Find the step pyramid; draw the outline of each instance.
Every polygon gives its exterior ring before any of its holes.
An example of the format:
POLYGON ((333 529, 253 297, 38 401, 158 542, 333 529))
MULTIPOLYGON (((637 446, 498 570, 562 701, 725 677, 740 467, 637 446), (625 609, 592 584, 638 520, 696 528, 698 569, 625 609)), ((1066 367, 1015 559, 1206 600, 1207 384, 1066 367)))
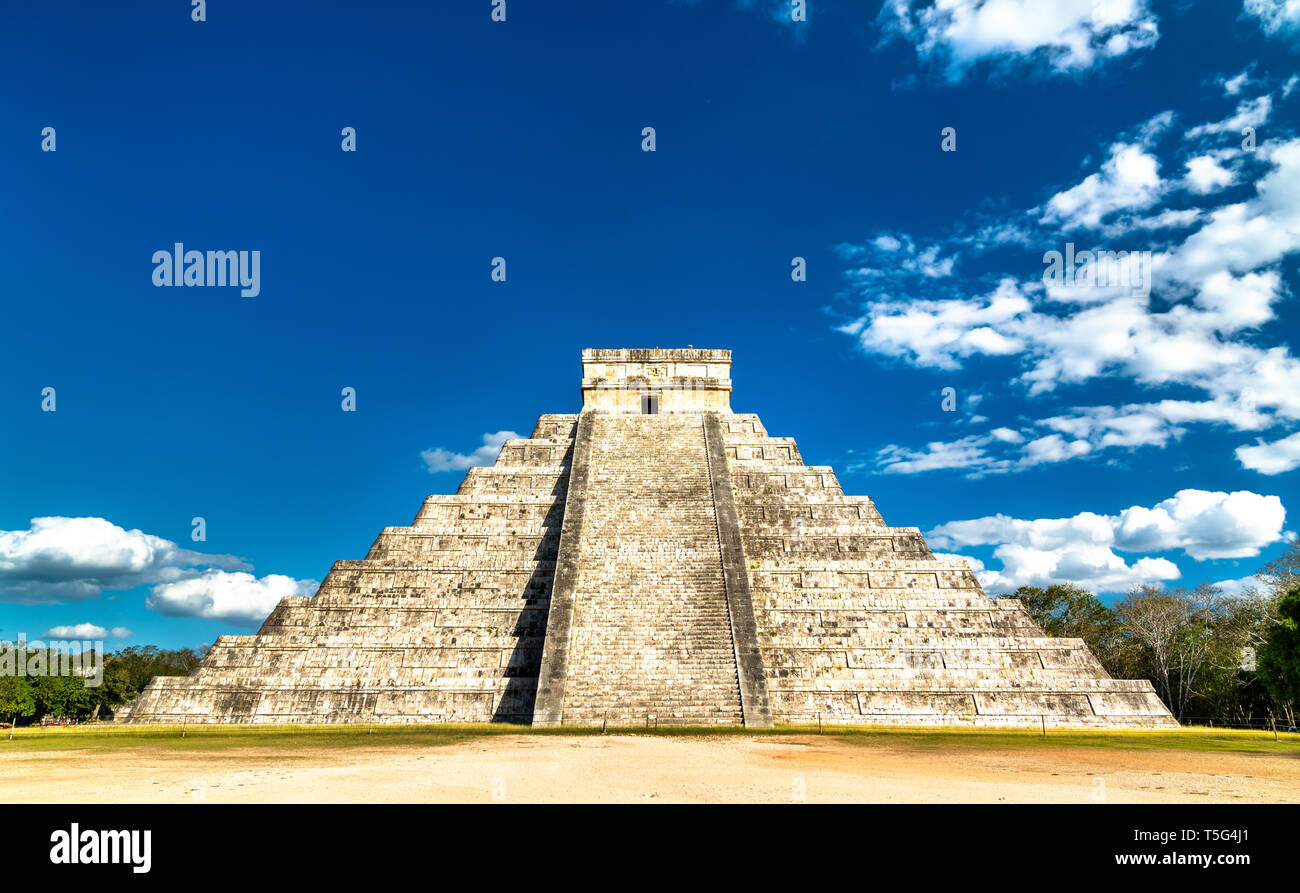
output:
POLYGON ((730 350, 656 349, 583 350, 582 412, 540 417, 530 438, 506 441, 494 465, 469 469, 455 496, 428 496, 411 526, 384 528, 363 561, 337 561, 314 597, 283 598, 254 636, 221 636, 191 677, 156 677, 125 712, 128 722, 508 722, 538 725, 745 725, 827 722, 914 725, 1176 727, 1148 681, 1113 680, 1080 639, 1048 638, 1015 600, 989 598, 965 564, 935 557, 917 527, 888 527, 869 497, 844 495, 831 467, 805 465, 793 438, 769 437, 756 415, 731 412, 730 350))

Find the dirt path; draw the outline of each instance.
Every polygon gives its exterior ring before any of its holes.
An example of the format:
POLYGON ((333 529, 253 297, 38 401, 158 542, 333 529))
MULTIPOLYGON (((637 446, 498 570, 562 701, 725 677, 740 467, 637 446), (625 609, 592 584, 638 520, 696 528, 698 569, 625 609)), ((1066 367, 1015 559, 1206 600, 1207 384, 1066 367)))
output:
POLYGON ((846 743, 830 737, 806 736, 762 739, 637 737, 633 736, 554 737, 502 735, 453 745, 278 749, 252 746, 213 752, 170 752, 145 746, 113 752, 52 751, 0 755, 0 802, 635 802, 1033 802, 1300 802, 1300 757, 1284 755, 1161 749, 1153 750, 1076 747, 950 747, 922 749, 877 743, 846 743))

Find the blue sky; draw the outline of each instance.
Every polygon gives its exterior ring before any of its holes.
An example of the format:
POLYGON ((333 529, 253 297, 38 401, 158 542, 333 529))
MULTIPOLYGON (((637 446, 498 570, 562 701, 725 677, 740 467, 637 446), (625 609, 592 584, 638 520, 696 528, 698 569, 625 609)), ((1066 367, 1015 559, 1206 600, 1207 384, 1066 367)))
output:
POLYGON ((1281 3, 983 2, 808 3, 806 21, 790 21, 791 4, 725 1, 545 4, 507 0, 505 22, 493 22, 491 0, 451 4, 227 3, 193 22, 188 3, 31 4, 0 12, 0 128, 6 321, 0 341, 0 638, 97 628, 117 644, 193 645, 253 628, 281 594, 310 594, 336 558, 361 558, 382 526, 408 524, 426 493, 453 493, 468 462, 489 460, 495 432, 529 433, 538 413, 577 411, 580 348, 691 345, 734 349, 734 409, 759 413, 771 434, 795 436, 808 463, 834 465, 847 492, 871 494, 891 524, 921 527, 941 551, 973 558, 989 591, 1066 578, 1113 595, 1141 582, 1176 585, 1243 580, 1280 551, 1294 520, 1300 452, 1300 364, 1292 346, 1300 237, 1298 14, 1281 3), (248 298, 232 287, 155 287, 153 255, 179 241, 189 249, 259 251, 260 293, 248 298), (1147 287, 1045 283, 1045 252, 1090 249, 1152 253, 1147 287), (792 258, 806 258, 807 282, 791 281, 792 258), (341 411, 342 388, 355 388, 357 412, 341 411), (356 152, 342 152, 342 128, 356 128, 356 152), (506 258, 506 282, 491 280, 492 258, 506 258), (645 126, 656 128, 656 151, 641 151, 645 126), (206 520, 206 541, 191 540, 193 517, 206 520))

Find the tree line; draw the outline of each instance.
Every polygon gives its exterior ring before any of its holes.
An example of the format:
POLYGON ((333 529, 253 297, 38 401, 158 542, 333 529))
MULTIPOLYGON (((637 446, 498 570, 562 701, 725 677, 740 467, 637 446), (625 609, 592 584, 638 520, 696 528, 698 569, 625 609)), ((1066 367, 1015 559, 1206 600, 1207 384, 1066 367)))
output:
POLYGON ((1161 699, 1180 722, 1251 725, 1274 720, 1284 728, 1295 728, 1300 698, 1300 538, 1293 537, 1284 553, 1256 574, 1258 585, 1239 594, 1228 594, 1207 583, 1190 589, 1138 586, 1108 605, 1091 592, 1070 583, 1020 588, 1004 597, 1017 598, 1049 636, 1081 638, 1113 678, 1149 679, 1161 699))
POLYGON ((131 646, 103 656, 83 656, 75 665, 84 668, 102 662, 102 675, 90 671, 54 673, 51 668, 68 664, 66 653, 47 648, 25 648, 21 661, 13 657, 14 643, 3 643, 0 647, 12 650, 5 662, 5 673, 0 675, 0 722, 23 724, 45 721, 97 719, 135 698, 154 676, 187 675, 197 667, 204 654, 191 648, 171 650, 150 646, 131 646))

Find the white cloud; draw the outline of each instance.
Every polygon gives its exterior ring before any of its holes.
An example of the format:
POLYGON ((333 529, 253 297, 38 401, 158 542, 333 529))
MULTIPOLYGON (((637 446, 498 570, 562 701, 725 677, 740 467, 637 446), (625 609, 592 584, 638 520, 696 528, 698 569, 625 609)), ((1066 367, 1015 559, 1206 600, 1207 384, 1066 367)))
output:
POLYGON ((870 352, 910 357, 919 365, 953 369, 960 367, 959 359, 978 354, 1006 355, 1024 350, 1024 344, 1009 334, 1010 324, 1032 311, 1031 302, 1014 280, 1006 279, 988 297, 972 299, 893 301, 887 298, 870 306, 868 316, 855 322, 861 346, 870 352))
POLYGON ((1022 586, 1045 586, 1058 582, 1070 582, 1099 593, 1114 593, 1126 591, 1135 586, 1160 583, 1178 578, 1179 572, 1176 565, 1163 558, 1141 558, 1130 565, 1106 546, 1083 545, 1053 550, 1039 550, 1008 543, 995 550, 995 555, 1003 564, 1003 570, 988 570, 976 575, 982 586, 990 592, 1010 592, 1022 586))
POLYGON ((1068 441, 1059 434, 1051 434, 1034 440, 1025 445, 1023 464, 1025 466, 1059 462, 1086 455, 1091 451, 1091 446, 1086 440, 1076 439, 1068 441))
POLYGON ((1213 211, 1208 222, 1171 253, 1162 272, 1180 281, 1193 282, 1221 269, 1239 272, 1250 271, 1275 262, 1285 255, 1300 249, 1300 139, 1264 147, 1256 150, 1273 168, 1258 180, 1256 196, 1248 200, 1223 206, 1213 211))
POLYGON ((1187 187, 1193 192, 1199 194, 1207 194, 1233 184, 1236 176, 1229 170, 1223 168, 1212 155, 1201 155, 1189 159, 1186 163, 1187 172, 1185 179, 1187 187))
MULTIPOLYGON (((951 442, 935 441, 918 450, 892 443, 877 452, 874 467, 863 464, 849 466, 849 471, 869 470, 878 473, 912 474, 944 469, 966 470, 968 478, 1018 470, 1032 466, 1097 456, 1107 450, 1129 450, 1141 447, 1164 447, 1183 436, 1189 423, 1220 425, 1239 431, 1257 431, 1274 425, 1274 420, 1247 402, 1232 403, 1222 399, 1199 401, 1165 399, 1151 403, 1073 407, 1069 413, 1028 422, 1018 430, 1000 426, 982 434, 972 434, 951 442)), ((1238 455, 1246 466, 1262 471, 1265 465, 1260 459, 1258 468, 1248 463, 1238 449, 1238 455)), ((1247 457, 1255 461, 1256 448, 1247 447, 1247 457)), ((1286 444, 1278 450, 1300 448, 1300 444, 1286 444)), ((1278 464, 1278 472, 1294 466, 1278 464)))
POLYGON ((221 571, 213 569, 195 577, 155 586, 146 601, 147 607, 169 617, 194 617, 254 625, 262 621, 282 598, 289 596, 312 596, 320 584, 312 580, 298 580, 284 575, 272 574, 259 578, 250 573, 221 571))
POLYGON ((949 78, 960 79, 970 66, 985 59, 999 63, 1046 63, 1052 71, 1063 73, 1083 71, 1105 60, 1153 46, 1158 39, 1157 18, 1150 13, 1146 0, 1054 0, 1049 4, 1036 0, 936 0, 930 4, 921 0, 887 0, 878 18, 888 38, 897 36, 914 44, 919 56, 945 65, 949 78))
POLYGON ((1030 245, 1033 237, 1022 224, 1014 221, 996 221, 982 226, 972 235, 956 237, 950 240, 953 244, 966 245, 980 251, 1007 245, 1030 245))
POLYGON ((1286 514, 1280 499, 1247 491, 1236 491, 1231 493, 1186 489, 1150 508, 1131 507, 1120 514, 1115 532, 1116 546, 1127 551, 1161 551, 1180 549, 1196 560, 1257 556, 1262 547, 1280 539, 1286 514))
POLYGON ((502 447, 507 440, 519 438, 520 435, 512 431, 499 431, 494 433, 484 433, 483 438, 483 445, 470 454, 459 454, 440 448, 425 450, 420 455, 425 460, 429 473, 436 473, 448 471, 462 471, 472 467, 493 465, 502 447))
POLYGON ((1285 512, 1279 498, 1246 491, 1228 493, 1188 489, 1149 508, 1135 505, 1113 516, 1084 512, 1069 518, 1022 520, 1000 515, 942 525, 928 534, 941 547, 1014 543, 1041 551, 1082 544, 1111 546, 1129 552, 1183 551, 1195 559, 1254 557, 1265 546, 1281 539, 1285 512))
MULTIPOLYGON (((1206 144, 1209 139, 1269 120, 1272 97, 1243 98, 1229 118, 1185 131, 1185 174, 1165 181, 1155 149, 1176 118, 1165 110, 1112 141, 1098 168, 1076 185, 1056 192, 1035 208, 1010 214, 1000 221, 981 216, 976 233, 959 224, 951 235, 926 243, 925 256, 946 260, 945 277, 927 277, 911 236, 889 232, 862 246, 839 246, 846 256, 862 263, 847 275, 861 301, 858 313, 839 330, 853 337, 862 351, 926 368, 960 371, 973 359, 1002 360, 1013 369, 1006 377, 1032 398, 1103 380, 1159 389, 1175 387, 1197 391, 1186 399, 1090 408, 1015 425, 1023 440, 1013 448, 987 435, 972 435, 950 443, 932 442, 919 449, 893 443, 878 455, 878 469, 900 474, 951 467, 976 475, 1098 455, 1098 451, 1166 445, 1193 424, 1215 424, 1250 432, 1286 424, 1291 435, 1300 421, 1300 362, 1284 339, 1269 347, 1265 326, 1276 326, 1279 303, 1292 293, 1280 264, 1300 251, 1300 138, 1261 142, 1254 152, 1206 144), (1090 231, 1105 242, 1074 247, 1127 253, 1131 273, 1143 273, 1135 288, 1109 279, 1065 284, 1020 270, 997 281, 957 275, 961 252, 1020 245, 1064 253, 1076 230, 1090 231), (1254 195, 1217 205, 1213 196, 1242 182, 1254 183, 1254 195), (1130 263, 1135 251, 1151 259, 1145 270, 1130 263), (1147 243, 1113 244, 1121 234, 1147 243), (1192 195, 1209 207, 1183 207, 1192 195)), ((1293 439, 1239 447, 1236 458, 1246 467, 1269 474, 1292 469, 1293 439)), ((1251 78, 1226 78, 1225 89, 1238 94, 1251 78)))
POLYGON ((37 604, 61 601, 81 601, 98 597, 105 590, 122 590, 149 583, 178 579, 196 567, 247 568, 247 564, 235 556, 206 554, 184 549, 172 542, 136 529, 127 530, 99 517, 35 517, 27 530, 0 531, 0 600, 25 604, 37 604))
POLYGON ((1300 431, 1276 441, 1266 442, 1261 439, 1253 446, 1240 446, 1235 451, 1235 455, 1244 467, 1266 475, 1274 475, 1292 470, 1300 466, 1300 431))
MULTIPOLYGON (((901 474, 913 474, 945 469, 964 470, 969 478, 1018 470, 1034 466, 1096 456, 1107 450, 1129 450, 1141 447, 1164 447, 1185 435, 1189 423, 1224 426, 1237 431, 1259 431, 1275 424, 1275 419, 1259 411, 1249 400, 1233 402, 1223 399, 1197 401, 1168 399, 1149 403, 1073 407, 1069 413, 1028 421, 1017 430, 1003 426, 948 442, 932 441, 919 450, 892 443, 876 452, 874 467, 862 462, 846 470, 901 474)), ((983 417, 973 417, 971 423, 987 422, 983 417)))
POLYGON ((1096 450, 1116 447, 1165 446, 1169 440, 1181 437, 1186 431, 1181 425, 1191 422, 1229 425, 1236 430, 1256 430, 1270 424, 1269 420, 1247 405, 1216 401, 1165 400, 1152 403, 1109 406, 1075 407, 1071 414, 1042 419, 1036 424, 1088 440, 1096 450))
POLYGON ((1077 408, 1073 415, 1051 417, 1041 420, 1040 424, 1065 433, 1077 439, 1085 439, 1100 450, 1109 447, 1164 446, 1170 438, 1180 436, 1183 431, 1148 409, 1137 407, 1118 408, 1106 406, 1077 408))
POLYGON ((1246 577, 1219 581, 1212 584, 1225 596, 1232 597, 1240 597, 1246 595, 1252 591, 1259 593, 1265 591, 1265 587, 1257 576, 1246 577))
MULTIPOLYGON (((1199 406, 1207 412, 1190 412, 1181 421, 1222 421, 1244 430, 1257 430, 1279 421, 1300 419, 1300 363, 1287 346, 1261 347, 1237 337, 1276 319, 1275 306, 1288 291, 1276 263, 1300 250, 1300 139, 1260 147, 1259 156, 1271 169, 1257 180, 1255 197, 1205 212, 1204 223, 1173 247, 1155 254, 1152 295, 1105 287, 1067 287, 1005 277, 992 292, 972 298, 960 294, 948 299, 904 300, 890 295, 909 293, 911 283, 892 283, 889 292, 862 284, 863 314, 840 330, 855 337, 861 349, 926 367, 958 370, 970 357, 1014 357, 1021 370, 1018 380, 1032 397, 1071 384, 1105 378, 1125 378, 1146 386, 1181 385, 1202 390, 1202 400, 1182 401, 1183 407, 1199 406), (1253 404, 1249 412, 1232 408, 1253 404)), ((1147 425, 1151 436, 1133 442, 1164 443, 1178 418, 1128 419, 1133 426, 1147 425)), ((1039 446, 1045 459, 1060 455, 1053 440, 1039 446)), ((1100 221, 1102 210, 1093 207, 1084 217, 1100 221)), ((1117 432, 1107 445, 1119 445, 1122 436, 1117 432)))
MULTIPOLYGON (((246 572, 251 566, 235 556, 206 554, 183 549, 170 541, 135 530, 126 530, 100 517, 49 517, 33 519, 27 531, 0 531, 0 595, 6 601, 32 605, 97 598, 104 590, 122 590, 144 585, 153 586, 145 605, 168 616, 185 616, 253 623, 265 616, 282 595, 311 595, 318 583, 274 574, 259 579, 246 572)), ((89 622, 51 628, 46 636, 83 639, 130 638, 133 632, 123 626, 109 629, 89 622)))
POLYGON ((1300 0, 1244 0, 1243 9, 1244 14, 1258 19, 1263 30, 1270 35, 1280 33, 1294 33, 1300 30, 1300 0))
POLYGON ((1239 135, 1245 127, 1257 128, 1267 121, 1272 112, 1272 98, 1266 94, 1249 100, 1244 100, 1239 103, 1233 115, 1220 121, 1197 126, 1186 131, 1185 138, 1194 139, 1206 136, 1227 133, 1239 135))
POLYGON ((1063 229, 1097 228, 1104 217, 1121 210, 1138 210, 1152 207, 1160 198, 1164 185, 1159 173, 1159 161, 1139 144, 1117 143, 1110 147, 1110 154, 1099 171, 1089 175, 1080 183, 1055 195, 1047 202, 1041 218, 1044 223, 1061 225, 1063 229))
POLYGON ((952 274, 956 255, 942 256, 940 245, 936 244, 921 248, 908 236, 897 237, 888 233, 882 233, 862 244, 842 243, 835 248, 841 256, 862 264, 852 275, 862 281, 871 281, 881 277, 896 276, 901 273, 911 274, 930 279, 944 278, 952 274))
POLYGON ((98 625, 86 622, 73 625, 65 625, 52 627, 44 633, 44 638, 49 639, 101 640, 111 638, 123 639, 128 638, 132 635, 131 631, 124 627, 116 627, 110 630, 98 625))
POLYGON ((1137 232, 1172 229, 1185 229, 1200 220, 1203 213, 1201 209, 1188 208, 1186 209, 1167 209, 1147 216, 1135 215, 1120 217, 1101 227, 1101 233, 1108 238, 1112 238, 1137 232))
POLYGON ((1249 68, 1230 78, 1222 78, 1218 81, 1223 87, 1225 95, 1232 96, 1239 94, 1243 88, 1252 82, 1250 77, 1249 68))
MULTIPOLYGON (((1027 366, 1020 378, 1032 395, 1053 390, 1062 384, 1082 382, 1118 372, 1147 384, 1186 383, 1210 387, 1223 370, 1247 368, 1259 360, 1259 350, 1222 342, 1217 333, 1242 327, 1242 318, 1214 301, 1223 284, 1209 280, 1206 310, 1181 306, 1162 312, 1152 311, 1147 295, 1114 297, 1065 316, 1038 309, 1028 296, 1040 285, 1004 279, 994 291, 984 297, 905 301, 882 298, 867 304, 867 314, 840 330, 853 335, 865 351, 906 359, 917 365, 945 369, 958 369, 967 357, 1022 355, 1027 366)), ((1277 281, 1269 274, 1234 283, 1256 299, 1248 304, 1252 322, 1272 317, 1271 302, 1277 294, 1268 287, 1277 281)))
POLYGON ((994 554, 1003 564, 1002 570, 984 570, 978 574, 984 587, 1001 591, 1025 585, 1044 585, 1054 582, 1073 582, 1100 592, 1118 592, 1139 584, 1178 579, 1178 567, 1164 558, 1142 557, 1130 564, 1116 552, 1141 552, 1182 551, 1195 560, 1257 556, 1262 548, 1281 539, 1285 511, 1279 498, 1242 491, 1230 493, 1186 489, 1149 508, 1135 505, 1114 516, 1083 512, 1068 518, 1024 520, 1001 515, 942 524, 926 534, 933 546, 944 549, 996 544, 994 554))
MULTIPOLYGON (((891 444, 880 449, 876 454, 874 470, 879 473, 894 474, 910 474, 943 469, 963 469, 979 474, 1007 470, 1011 464, 1003 460, 997 460, 988 454, 987 448, 990 443, 1001 438, 992 434, 968 436, 953 442, 930 442, 924 449, 915 450, 891 444)), ((848 471, 864 470, 864 465, 849 465, 848 471)), ((1009 429, 997 429, 1003 433, 1009 429)))

